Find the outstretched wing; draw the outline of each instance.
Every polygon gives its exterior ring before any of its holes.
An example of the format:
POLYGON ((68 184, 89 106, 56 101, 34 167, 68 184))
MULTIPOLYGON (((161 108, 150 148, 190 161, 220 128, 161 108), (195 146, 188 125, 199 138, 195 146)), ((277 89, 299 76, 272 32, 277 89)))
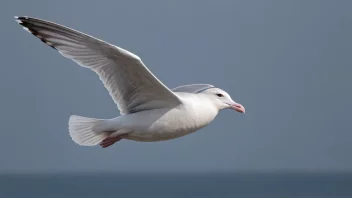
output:
POLYGON ((173 92, 181 92, 194 93, 198 93, 206 90, 212 88, 214 88, 214 86, 209 84, 192 84, 188 85, 183 85, 172 89, 173 92))
POLYGON ((138 56, 128 51, 83 33, 55 23, 39 19, 28 17, 15 17, 17 22, 21 25, 28 31, 45 43, 58 51, 64 56, 74 61, 82 66, 90 69, 97 73, 117 105, 121 114, 125 114, 132 113, 149 109, 172 107, 180 103, 179 98, 150 72, 138 56))

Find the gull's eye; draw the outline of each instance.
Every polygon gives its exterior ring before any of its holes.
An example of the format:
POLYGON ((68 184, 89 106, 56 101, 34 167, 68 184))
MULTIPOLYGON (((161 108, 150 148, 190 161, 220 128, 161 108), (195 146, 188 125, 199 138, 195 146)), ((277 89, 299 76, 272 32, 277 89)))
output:
POLYGON ((217 97, 224 97, 223 94, 219 94, 221 93, 215 95, 219 96, 217 97))

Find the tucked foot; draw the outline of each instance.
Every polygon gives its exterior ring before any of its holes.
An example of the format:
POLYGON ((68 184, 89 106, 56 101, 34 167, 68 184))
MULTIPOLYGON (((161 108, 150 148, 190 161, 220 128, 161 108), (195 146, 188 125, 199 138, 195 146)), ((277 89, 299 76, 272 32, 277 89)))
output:
POLYGON ((108 137, 103 140, 99 145, 103 148, 104 148, 108 147, 121 140, 123 138, 119 136, 115 136, 113 137, 108 137))

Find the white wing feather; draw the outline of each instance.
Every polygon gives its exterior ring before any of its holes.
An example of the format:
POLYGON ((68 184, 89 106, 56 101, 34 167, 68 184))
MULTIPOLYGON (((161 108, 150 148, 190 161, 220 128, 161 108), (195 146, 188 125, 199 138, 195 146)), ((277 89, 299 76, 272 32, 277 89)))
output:
POLYGON ((139 57, 128 51, 83 33, 55 23, 39 19, 28 17, 16 17, 18 23, 31 33, 53 48, 58 50, 62 55, 74 61, 80 65, 89 68, 98 74, 122 114, 132 113, 149 109, 172 107, 180 103, 178 97, 153 75, 143 63, 139 57))

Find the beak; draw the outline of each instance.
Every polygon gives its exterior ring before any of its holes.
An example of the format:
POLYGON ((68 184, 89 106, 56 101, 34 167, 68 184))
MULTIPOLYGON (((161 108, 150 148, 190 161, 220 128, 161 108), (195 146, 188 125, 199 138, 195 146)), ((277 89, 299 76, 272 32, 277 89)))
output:
POLYGON ((229 107, 233 109, 236 111, 241 113, 245 113, 245 109, 244 106, 238 103, 235 103, 229 107))

